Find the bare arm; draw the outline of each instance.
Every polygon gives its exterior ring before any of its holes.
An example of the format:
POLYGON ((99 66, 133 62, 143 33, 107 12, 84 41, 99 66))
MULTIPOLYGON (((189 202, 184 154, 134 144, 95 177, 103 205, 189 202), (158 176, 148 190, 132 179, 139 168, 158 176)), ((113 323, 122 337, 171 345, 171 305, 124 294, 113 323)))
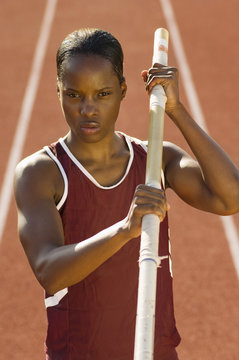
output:
POLYGON ((183 106, 179 105, 177 109, 170 115, 181 131, 198 161, 193 160, 189 155, 174 146, 168 147, 166 158, 167 164, 166 171, 166 175, 169 186, 182 198, 191 205, 199 209, 223 215, 227 215, 235 213, 239 211, 239 171, 220 146, 197 125, 187 112, 183 106))
POLYGON ((239 170, 222 149, 211 137, 207 135, 191 117, 179 100, 177 69, 173 68, 160 67, 156 65, 154 69, 149 70, 148 77, 143 74, 144 79, 147 80, 148 88, 149 92, 155 84, 161 84, 164 88, 167 98, 166 111, 175 124, 179 129, 186 140, 195 156, 196 160, 194 160, 185 152, 173 144, 166 144, 164 151, 164 155, 165 173, 168 185, 185 201, 191 205, 199 209, 223 215, 227 215, 235 213, 239 211, 239 170))
POLYGON ((72 285, 82 280, 114 254, 131 239, 140 236, 142 215, 149 213, 156 213, 162 220, 165 215, 167 206, 163 192, 159 190, 150 188, 143 185, 137 188, 128 216, 124 221, 77 244, 71 245, 64 245, 64 235, 60 216, 56 208, 56 199, 59 199, 63 189, 63 183, 55 164, 42 152, 29 158, 18 165, 16 172, 15 189, 15 195, 18 211, 19 236, 31 266, 37 279, 49 294, 53 294, 62 289, 72 285))

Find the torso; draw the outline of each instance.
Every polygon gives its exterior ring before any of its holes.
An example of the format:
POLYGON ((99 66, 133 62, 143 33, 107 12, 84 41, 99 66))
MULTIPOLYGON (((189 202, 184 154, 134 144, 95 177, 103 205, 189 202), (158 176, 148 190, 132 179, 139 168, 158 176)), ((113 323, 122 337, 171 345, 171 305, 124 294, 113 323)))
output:
MULTIPOLYGON (((102 265, 85 279, 67 290, 68 294, 61 301, 58 305, 48 308, 49 329, 47 343, 49 351, 57 352, 54 347, 62 346, 66 349, 72 348, 71 359, 103 359, 107 358, 122 359, 132 359, 138 276, 139 239, 135 239, 102 265), (122 344, 120 351, 116 343, 120 340, 122 344), (59 339, 54 338, 61 328, 59 339), (62 336, 65 331, 69 334, 62 336), (62 344, 63 337, 66 342, 62 344), (68 329, 64 328, 68 323, 68 329)), ((60 209, 65 235, 65 244, 72 244, 83 240, 120 220, 126 216, 134 193, 135 187, 140 183, 144 182, 146 153, 140 145, 133 144, 133 155, 129 149, 131 165, 123 175, 119 182, 108 187, 97 183, 97 179, 91 179, 90 166, 87 170, 81 167, 74 158, 70 158, 58 143, 57 148, 57 154, 66 172, 69 183, 69 190, 67 199, 60 209)), ((159 297, 158 309, 162 307, 161 312, 157 316, 156 326, 157 330, 156 351, 158 355, 162 344, 178 345, 179 336, 175 327, 172 300, 172 281, 168 259, 163 260, 162 266, 159 270, 159 286, 164 288, 164 296, 159 297)), ((169 255, 167 217, 162 224, 159 255, 169 255)), ((58 359, 56 356, 49 359, 58 359)), ((63 356, 64 360, 69 358, 63 356)))

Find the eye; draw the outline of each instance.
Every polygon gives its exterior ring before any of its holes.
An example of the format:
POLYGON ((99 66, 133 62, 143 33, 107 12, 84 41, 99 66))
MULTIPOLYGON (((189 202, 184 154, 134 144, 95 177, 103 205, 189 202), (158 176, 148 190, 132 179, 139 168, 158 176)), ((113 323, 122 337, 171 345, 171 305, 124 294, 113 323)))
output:
POLYGON ((106 97, 112 94, 111 93, 110 91, 102 91, 97 95, 100 97, 106 97))
POLYGON ((68 95, 67 96, 71 98, 80 98, 81 96, 79 94, 70 92, 66 94, 68 95))

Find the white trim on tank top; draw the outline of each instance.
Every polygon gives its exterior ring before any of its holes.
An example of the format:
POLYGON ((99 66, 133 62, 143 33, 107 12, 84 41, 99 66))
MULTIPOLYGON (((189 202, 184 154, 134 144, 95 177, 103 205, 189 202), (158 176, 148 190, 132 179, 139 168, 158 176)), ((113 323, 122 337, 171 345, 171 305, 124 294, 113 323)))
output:
POLYGON ((55 162, 58 167, 63 178, 64 184, 64 191, 62 196, 60 200, 56 206, 58 211, 59 211, 62 206, 66 200, 67 199, 68 191, 68 179, 63 167, 60 162, 47 145, 46 147, 45 145, 44 149, 52 160, 55 162))
POLYGON ((64 288, 53 295, 45 299, 45 306, 46 308, 55 306, 59 304, 59 303, 65 296, 68 292, 68 288, 64 288))
MULTIPOLYGON (((133 137, 127 135, 122 132, 117 131, 117 133, 121 134, 125 139, 129 149, 130 153, 130 157, 125 173, 118 183, 111 186, 103 186, 98 183, 94 178, 74 156, 69 149, 62 138, 59 139, 60 144, 70 158, 77 166, 86 176, 91 181, 98 187, 105 190, 113 189, 122 183, 128 174, 132 164, 134 156, 134 151, 132 146, 131 141, 133 141, 141 146, 147 154, 147 141, 143 141, 133 137)), ((57 165, 63 178, 64 184, 64 191, 62 197, 56 206, 59 211, 65 202, 67 198, 68 194, 68 181, 67 176, 63 167, 60 162, 47 145, 43 148, 51 158, 57 165)), ((162 169, 162 180, 164 187, 165 185, 164 173, 162 169)))
POLYGON ((133 148, 129 137, 121 132, 125 139, 130 152, 130 156, 126 170, 123 176, 116 184, 109 186, 103 186, 99 184, 96 180, 85 168, 76 158, 65 143, 63 138, 60 138, 59 141, 61 145, 69 157, 91 182, 98 187, 102 189, 109 190, 115 188, 121 184, 124 180, 128 174, 131 167, 132 161, 133 163, 134 153, 133 148))

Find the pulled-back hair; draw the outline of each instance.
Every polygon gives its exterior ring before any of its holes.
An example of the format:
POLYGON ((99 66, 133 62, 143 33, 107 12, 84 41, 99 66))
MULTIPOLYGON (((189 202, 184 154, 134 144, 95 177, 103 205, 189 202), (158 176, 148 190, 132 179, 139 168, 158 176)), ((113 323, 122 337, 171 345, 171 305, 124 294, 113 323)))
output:
POLYGON ((106 59, 111 63, 114 70, 121 84, 124 80, 123 71, 123 52, 120 44, 118 40, 111 34, 109 32, 98 29, 85 28, 73 32, 66 37, 61 44, 57 52, 56 63, 57 61, 57 72, 58 80, 61 81, 64 73, 64 66, 65 62, 75 56, 83 54, 84 55, 98 55, 106 59))

